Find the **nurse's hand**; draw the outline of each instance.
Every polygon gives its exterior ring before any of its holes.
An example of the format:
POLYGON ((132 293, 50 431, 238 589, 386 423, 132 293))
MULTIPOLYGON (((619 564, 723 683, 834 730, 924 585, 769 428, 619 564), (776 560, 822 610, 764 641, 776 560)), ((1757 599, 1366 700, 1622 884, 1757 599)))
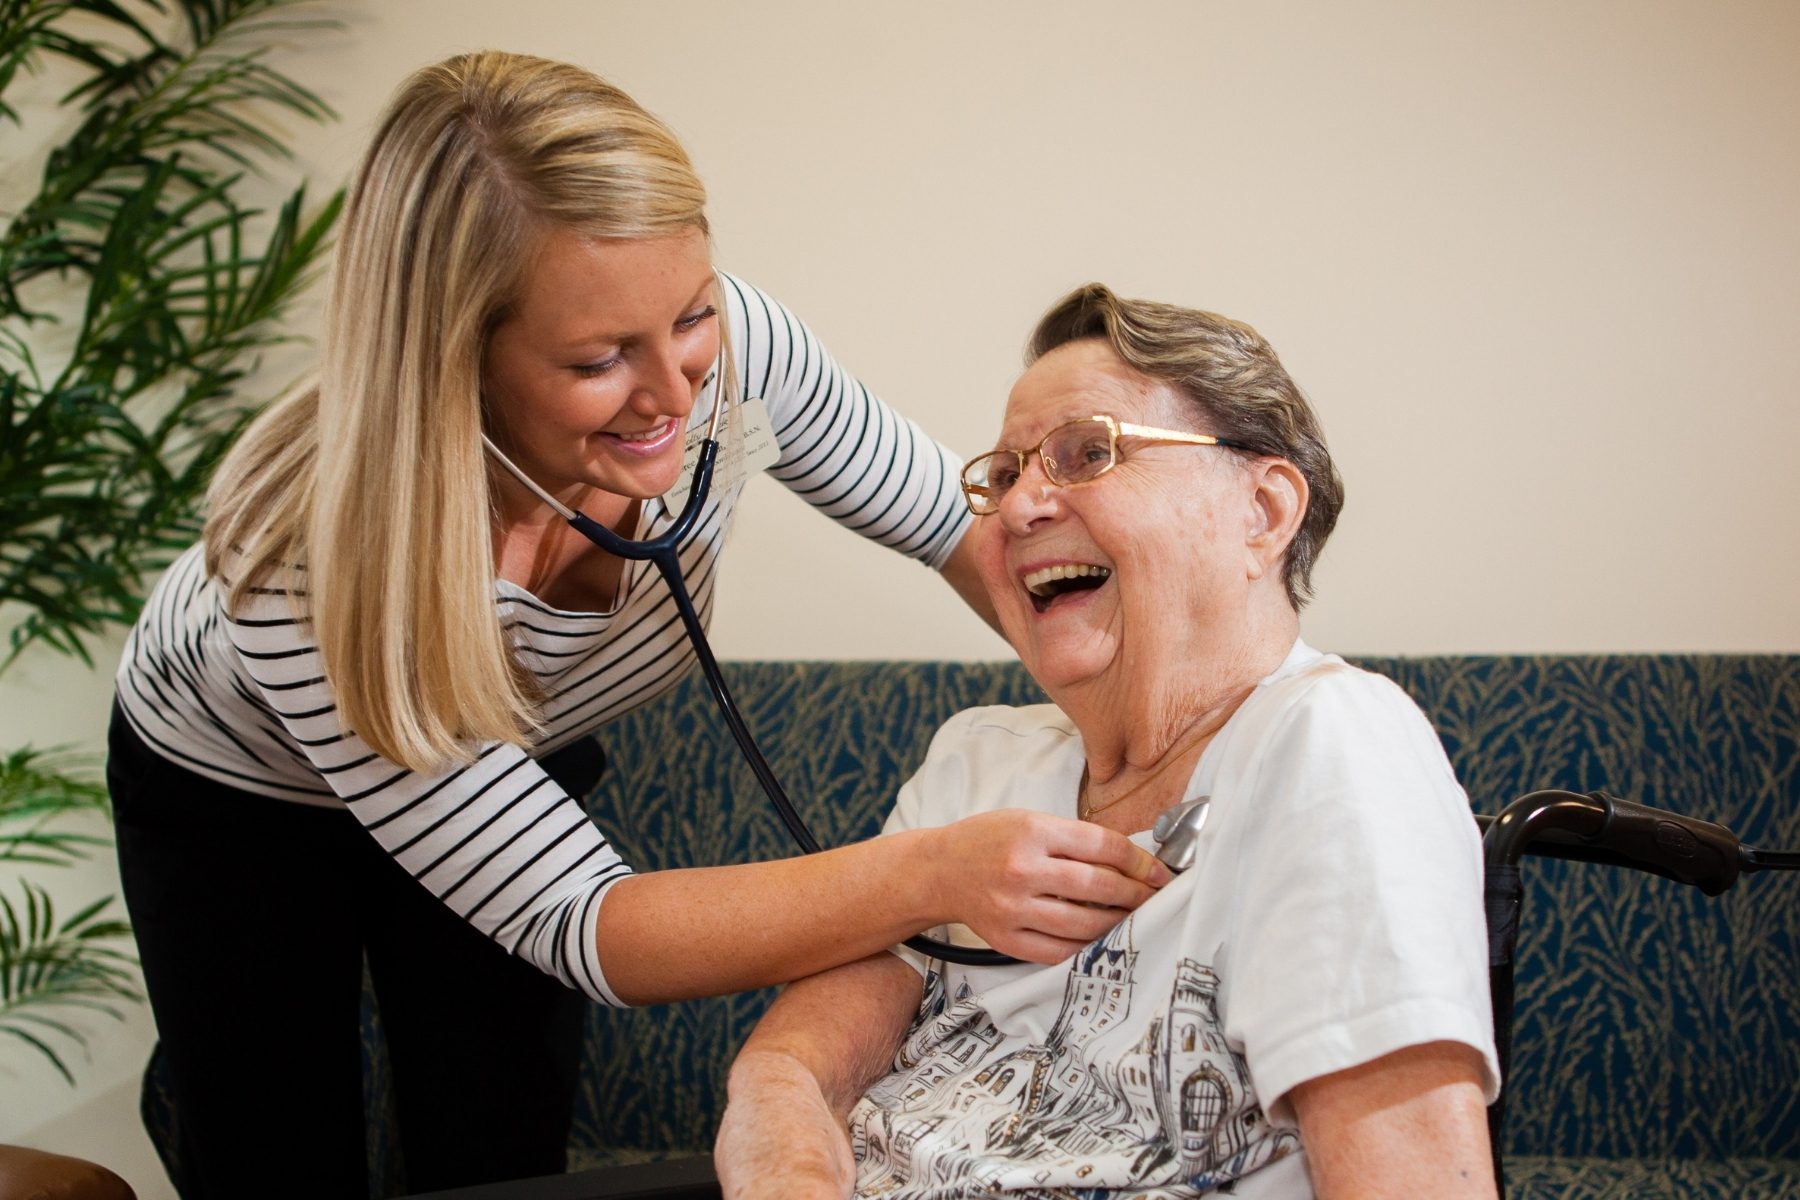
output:
POLYGON ((964 924, 995 949, 1019 959, 1047 964, 1061 961, 1104 933, 1174 877, 1168 868, 1121 833, 1089 823, 1027 810, 1002 810, 973 816, 932 831, 931 861, 938 894, 943 897, 940 920, 964 924))

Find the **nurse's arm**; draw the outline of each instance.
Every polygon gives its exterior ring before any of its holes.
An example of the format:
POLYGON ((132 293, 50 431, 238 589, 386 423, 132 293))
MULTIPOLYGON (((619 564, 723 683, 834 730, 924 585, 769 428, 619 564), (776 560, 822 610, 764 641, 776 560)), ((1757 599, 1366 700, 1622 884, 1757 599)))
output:
POLYGON ((918 975, 895 955, 883 953, 797 982, 784 991, 750 1036, 730 1071, 727 1106, 715 1147, 715 1164, 727 1200, 846 1197, 852 1189, 856 1173, 846 1129, 847 1116, 867 1087, 888 1071, 918 1005, 923 987, 918 975))
POLYGON ((1435 1042, 1399 1050, 1360 1066, 1307 1081, 1288 1093, 1319 1200, 1358 1200, 1397 1196, 1427 1196, 1449 1200, 1491 1200, 1496 1194, 1486 1126, 1480 1059, 1474 1049, 1455 1042, 1435 1042))
POLYGON ((976 614, 998 633, 1004 633, 1000 629, 995 609, 976 568, 974 548, 976 540, 972 535, 975 526, 971 525, 940 570, 941 575, 976 614))
POLYGON ((906 830, 836 849, 767 862, 651 872, 623 878, 608 891, 597 916, 596 939, 601 968, 614 995, 631 1005, 730 993, 798 979, 884 950, 925 929, 951 922, 966 924, 989 945, 1015 957, 1041 963, 1059 962, 1115 925, 1171 877, 1167 868, 1121 834, 1086 822, 1024 810, 1002 810, 969 816, 946 826, 906 830))

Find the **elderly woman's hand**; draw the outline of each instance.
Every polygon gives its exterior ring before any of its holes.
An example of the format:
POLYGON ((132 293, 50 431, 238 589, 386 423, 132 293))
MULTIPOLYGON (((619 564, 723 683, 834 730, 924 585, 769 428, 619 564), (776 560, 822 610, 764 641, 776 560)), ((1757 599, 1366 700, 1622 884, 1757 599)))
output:
POLYGON ((1115 925, 1173 877, 1166 867, 1122 834, 1089 823, 1016 808, 979 814, 938 829, 932 855, 943 903, 943 920, 961 922, 996 950, 1024 960, 1048 964, 1062 961, 1115 925))

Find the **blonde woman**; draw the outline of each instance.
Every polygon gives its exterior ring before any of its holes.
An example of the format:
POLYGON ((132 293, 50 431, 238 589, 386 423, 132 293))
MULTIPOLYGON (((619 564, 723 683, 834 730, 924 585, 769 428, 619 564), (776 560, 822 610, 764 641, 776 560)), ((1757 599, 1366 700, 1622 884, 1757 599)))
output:
MULTIPOLYGON (((1111 926, 1167 875, 1119 833, 1040 815, 1009 812, 803 858, 739 867, 633 875, 573 799, 599 772, 589 732, 671 686, 693 661, 655 573, 598 551, 483 454, 484 433, 541 488, 629 537, 667 528, 688 432, 718 405, 766 409, 776 475, 830 517, 936 568, 965 595, 976 596, 953 457, 846 376, 791 314, 711 263, 702 187, 674 137, 628 97, 580 68, 486 52, 418 71, 393 100, 354 179, 338 252, 319 387, 265 413, 219 470, 205 540, 175 563, 152 597, 121 664, 110 769, 121 865, 178 1116, 183 1195, 305 1195, 365 1195, 357 1004, 365 954, 388 1031, 409 1188, 420 1191, 562 1169, 583 994, 606 1004, 655 1002, 766 985, 857 959, 932 925, 961 920, 1010 953, 1053 962, 1111 926)), ((680 555, 703 615, 710 612, 719 554, 744 479, 722 476, 680 555)))

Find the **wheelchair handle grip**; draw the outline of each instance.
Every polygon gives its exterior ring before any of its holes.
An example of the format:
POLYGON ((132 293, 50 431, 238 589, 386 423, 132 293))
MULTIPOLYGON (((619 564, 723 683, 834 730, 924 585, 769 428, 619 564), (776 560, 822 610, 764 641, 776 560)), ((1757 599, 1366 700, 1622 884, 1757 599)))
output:
MULTIPOLYGON (((1499 881, 1498 869, 1516 864, 1533 845, 1538 855, 1624 866, 1655 873, 1716 896, 1733 886, 1748 857, 1734 832, 1715 823, 1618 799, 1603 792, 1580 793, 1551 789, 1531 793, 1513 802, 1486 824, 1483 841, 1488 873, 1499 881)), ((1748 869, 1762 869, 1753 860, 1748 869)))
POLYGON ((1729 829, 1712 822, 1649 807, 1598 792, 1590 794, 1608 810, 1602 829, 1587 841, 1612 851, 1653 872, 1698 888, 1708 896, 1722 894, 1735 883, 1741 866, 1739 838, 1729 829))

